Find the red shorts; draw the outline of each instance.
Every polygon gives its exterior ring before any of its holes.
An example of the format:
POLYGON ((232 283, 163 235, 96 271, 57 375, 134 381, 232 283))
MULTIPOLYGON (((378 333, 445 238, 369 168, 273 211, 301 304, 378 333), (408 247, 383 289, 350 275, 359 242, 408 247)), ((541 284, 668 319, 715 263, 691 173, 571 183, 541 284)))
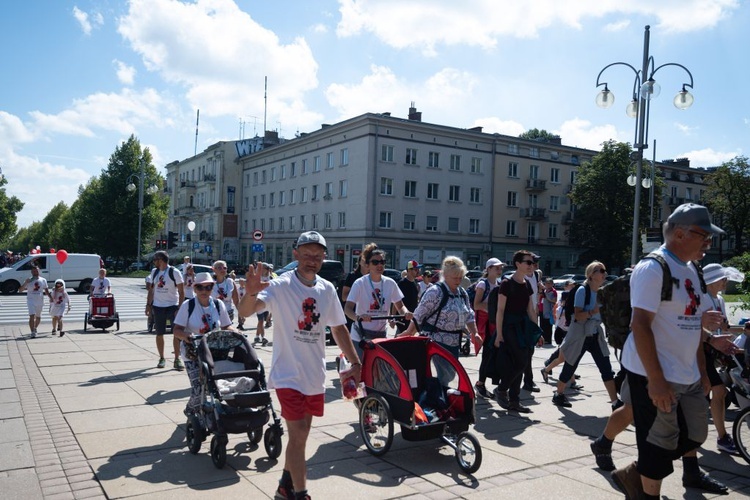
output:
POLYGON ((280 388, 275 390, 281 406, 281 417, 290 421, 302 420, 307 414, 318 417, 322 417, 324 413, 324 394, 309 395, 305 395, 295 389, 280 388))

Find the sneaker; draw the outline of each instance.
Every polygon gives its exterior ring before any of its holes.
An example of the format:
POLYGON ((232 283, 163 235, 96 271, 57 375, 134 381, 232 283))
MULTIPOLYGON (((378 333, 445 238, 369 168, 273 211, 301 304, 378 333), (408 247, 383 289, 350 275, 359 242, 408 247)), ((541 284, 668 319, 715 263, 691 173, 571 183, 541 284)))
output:
POLYGON ((61 330, 59 332, 59 336, 62 337, 65 335, 65 332, 61 330))
POLYGON ((553 404, 560 407, 564 407, 569 408, 573 406, 569 401, 565 394, 555 392, 552 399, 553 404))
POLYGON ((157 368, 164 368, 166 363, 164 358, 160 358, 158 364, 157 363, 157 368))
POLYGON ((595 440, 590 445, 591 450, 595 457, 597 466, 601 470, 610 472, 616 470, 616 468, 613 462, 611 454, 611 447, 607 448, 599 444, 597 440, 595 440))
POLYGON ((181 360, 178 358, 179 359, 175 359, 174 364, 173 366, 175 370, 179 371, 183 371, 184 370, 184 366, 181 360))
POLYGON ((481 397, 486 399, 490 399, 491 397, 487 389, 485 384, 476 384, 475 382, 474 388, 475 392, 481 397))
POLYGON ((263 338, 261 342, 261 345, 264 347, 268 345, 269 343, 269 341, 265 338, 263 338))
POLYGON ((569 384, 569 388, 574 390, 579 391, 583 390, 584 386, 580 385, 574 380, 569 384))
POLYGON ((541 371, 541 373, 544 383, 549 383, 549 374, 546 369, 547 368, 542 368, 541 371))
POLYGON ((495 399, 500 406, 505 409, 509 409, 510 404, 507 391, 500 391, 498 386, 493 392, 495 399))
POLYGON ((30 335, 31 338, 36 338, 37 334, 37 332, 36 331, 32 331, 30 335))
POLYGON ((725 436, 721 438, 717 439, 717 447, 720 451, 735 455, 737 455, 738 451, 734 443, 732 438, 729 434, 725 434, 725 436))
POLYGON ((292 487, 288 487, 279 485, 276 491, 274 496, 274 500, 295 500, 295 495, 292 487))
POLYGON ((625 494, 626 500, 636 500, 642 497, 644 492, 643 491, 640 475, 637 470, 637 462, 633 462, 624 468, 615 470, 611 472, 611 477, 619 490, 625 494))
POLYGON ((524 390, 528 392, 532 392, 537 393, 541 391, 541 390, 536 384, 532 382, 531 384, 524 384, 522 388, 524 390))
POLYGON ((269 321, 266 321, 264 326, 267 328, 269 328, 273 325, 272 320, 267 320, 269 321))
POLYGON ((531 409, 523 405, 518 401, 511 401, 509 404, 508 410, 511 411, 515 411, 519 413, 531 413, 532 411, 531 409))
POLYGON ((261 338, 258 336, 256 336, 253 342, 253 344, 257 344, 261 342, 261 338))
POLYGON ((722 483, 712 478, 708 474, 702 473, 698 476, 689 478, 683 477, 682 482, 684 487, 689 488, 694 488, 703 490, 713 494, 728 495, 728 487, 722 483))

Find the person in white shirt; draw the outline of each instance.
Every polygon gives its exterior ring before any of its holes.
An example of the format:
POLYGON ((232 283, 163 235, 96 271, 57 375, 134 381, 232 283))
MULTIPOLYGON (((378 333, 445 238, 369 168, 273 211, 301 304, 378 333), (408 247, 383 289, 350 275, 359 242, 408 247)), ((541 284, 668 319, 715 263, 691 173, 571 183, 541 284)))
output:
POLYGON ((216 260, 212 267, 214 271, 216 281, 212 293, 212 297, 219 299, 225 304, 229 317, 233 322, 234 316, 234 309, 239 303, 237 288, 233 279, 228 276, 228 271, 226 262, 222 260, 216 260))
POLYGON ((31 338, 35 338, 37 334, 37 330, 41 320, 41 315, 44 304, 44 294, 52 300, 48 287, 46 279, 39 275, 39 268, 33 263, 30 270, 32 277, 26 279, 19 289, 19 291, 27 290, 27 304, 29 316, 29 325, 31 334, 31 338))
POLYGON ((185 267, 183 279, 184 293, 186 300, 194 297, 195 296, 193 288, 195 276, 195 271, 193 265, 188 263, 185 267))
POLYGON ((314 231, 301 233, 295 244, 292 255, 299 262, 296 269, 268 282, 262 281, 261 264, 249 266, 246 276, 246 293, 238 307, 238 314, 246 317, 268 308, 276 317, 269 388, 274 388, 281 407, 281 414, 286 422, 288 441, 283 472, 275 498, 304 498, 307 493, 306 478, 305 448, 314 416, 323 416, 326 382, 325 346, 326 326, 330 327, 334 339, 352 366, 352 373, 358 385, 360 380, 361 362, 357 355, 345 324, 346 320, 334 285, 318 275, 326 255, 326 242, 322 235, 314 231))
MULTIPOLYGON (((164 368, 166 363, 164 355, 164 336, 166 332, 166 323, 168 318, 174 326, 174 319, 179 306, 184 301, 184 294, 183 277, 179 270, 169 265, 169 257, 166 251, 162 250, 155 252, 153 259, 156 267, 151 271, 150 278, 147 282, 148 290, 146 310, 146 316, 153 312, 157 348, 160 358, 156 368, 164 368)), ((180 340, 173 336, 174 358, 174 368, 180 372, 185 367, 179 357, 180 347, 180 340)))
POLYGON ((111 292, 111 284, 110 280, 106 276, 106 269, 101 268, 98 273, 98 277, 93 279, 92 282, 90 292, 90 297, 103 297, 111 292))
POLYGON ((184 276, 188 267, 192 265, 190 256, 187 255, 183 257, 183 262, 181 265, 180 269, 184 276))
POLYGON ((65 333, 63 329, 63 317, 66 312, 69 312, 71 307, 70 298, 66 290, 65 283, 62 279, 57 279, 50 297, 51 300, 49 313, 52 318, 52 335, 55 335, 55 330, 59 331, 59 336, 63 337, 65 333))

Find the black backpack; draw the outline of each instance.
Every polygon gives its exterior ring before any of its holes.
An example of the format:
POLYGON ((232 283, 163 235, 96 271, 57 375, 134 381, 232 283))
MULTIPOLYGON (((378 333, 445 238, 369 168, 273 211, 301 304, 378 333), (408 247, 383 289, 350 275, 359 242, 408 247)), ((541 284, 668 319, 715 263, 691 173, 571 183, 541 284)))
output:
MULTIPOLYGON (((194 297, 188 300, 188 321, 195 308, 196 302, 196 298, 194 297)), ((217 310, 217 311, 221 312, 220 306, 219 299, 215 298, 212 298, 212 299, 217 310)))
MULTIPOLYGON (((632 313, 632 307, 630 301, 630 272, 603 286, 598 292, 600 307, 600 313, 607 333, 609 345, 616 349, 622 349, 630 331, 630 324, 632 313)), ((661 301, 671 301, 674 283, 679 285, 678 279, 672 277, 669 267, 665 260, 660 254, 650 253, 643 259, 651 259, 657 261, 662 268, 663 276, 661 291, 661 301)), ((693 262, 698 275, 702 293, 707 293, 707 289, 702 268, 697 262, 693 262)))
MULTIPOLYGON (((170 265, 169 267, 168 265, 168 273, 169 277, 173 282, 176 287, 176 281, 174 275, 174 267, 170 265)), ((153 286, 154 282, 154 281, 159 272, 159 268, 155 268, 154 271, 151 276, 151 282, 153 286)))
MULTIPOLYGON (((500 286, 496 286, 490 293, 488 300, 488 321, 490 325, 496 325, 496 317, 498 305, 498 299, 500 288, 500 286)), ((526 284, 528 289, 531 290, 531 286, 527 279, 526 284)), ((502 281, 505 281, 510 278, 507 278, 502 281)))
MULTIPOLYGON (((421 325, 417 325, 420 332, 433 332, 437 331, 436 325, 440 313, 446 304, 449 298, 453 295, 448 289, 444 282, 440 281, 436 286, 440 287, 441 295, 441 299, 438 308, 431 314, 422 321, 421 325), (434 317, 434 323, 429 321, 434 317)), ((465 302, 470 307, 466 290, 459 286, 458 289, 459 294, 465 302)))
POLYGON ((570 326, 575 310, 575 296, 578 289, 583 286, 585 289, 585 293, 584 308, 590 304, 591 300, 591 290, 588 284, 584 285, 577 283, 568 292, 563 306, 563 310, 565 318, 565 325, 570 326))
POLYGON ((466 290, 469 300, 470 307, 473 309, 477 286, 480 282, 484 282, 485 286, 483 292, 482 301, 486 300, 490 291, 490 286, 488 278, 482 278, 471 284, 466 290))

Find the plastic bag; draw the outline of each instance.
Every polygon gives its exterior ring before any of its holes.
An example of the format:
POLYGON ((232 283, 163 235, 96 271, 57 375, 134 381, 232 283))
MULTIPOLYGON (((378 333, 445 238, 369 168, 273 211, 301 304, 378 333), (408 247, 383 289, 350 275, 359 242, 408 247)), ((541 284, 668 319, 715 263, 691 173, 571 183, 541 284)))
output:
POLYGON ((364 382, 356 383, 356 382, 351 365, 342 352, 339 357, 339 374, 341 382, 342 397, 348 401, 364 397, 366 394, 364 382))

